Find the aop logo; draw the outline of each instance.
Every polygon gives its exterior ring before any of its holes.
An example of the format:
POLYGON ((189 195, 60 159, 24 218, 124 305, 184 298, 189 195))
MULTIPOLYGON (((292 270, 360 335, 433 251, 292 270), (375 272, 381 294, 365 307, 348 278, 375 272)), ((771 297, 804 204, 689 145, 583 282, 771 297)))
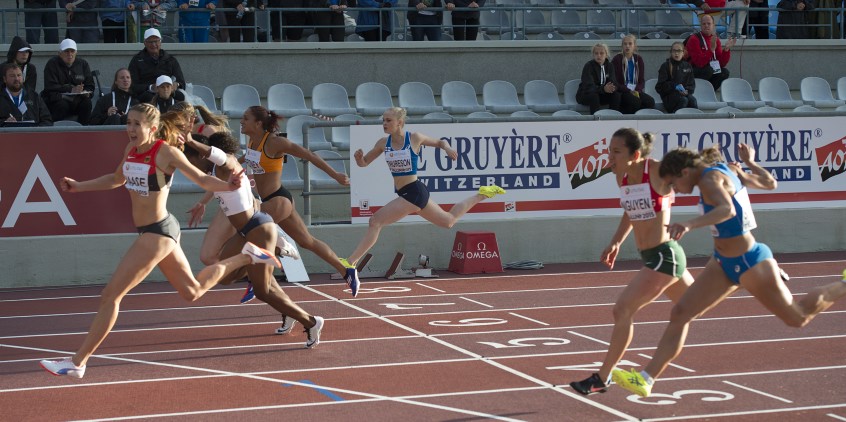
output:
POLYGON ((844 137, 827 145, 815 149, 821 181, 825 181, 830 178, 846 172, 846 137, 844 137))
POLYGON ((609 143, 606 137, 591 145, 585 147, 569 154, 565 154, 565 164, 570 182, 573 189, 597 179, 611 171, 608 166, 609 158, 608 160, 609 143))

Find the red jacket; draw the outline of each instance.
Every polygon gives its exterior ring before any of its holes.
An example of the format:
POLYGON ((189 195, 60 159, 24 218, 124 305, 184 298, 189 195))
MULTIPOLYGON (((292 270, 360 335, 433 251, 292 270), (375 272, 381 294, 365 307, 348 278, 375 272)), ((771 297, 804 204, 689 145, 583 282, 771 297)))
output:
POLYGON ((731 57, 730 51, 723 51, 720 39, 717 35, 705 36, 700 33, 696 33, 688 38, 686 45, 691 65, 695 68, 700 68, 709 66, 710 61, 716 58, 719 62, 721 68, 725 68, 731 57), (711 47, 712 40, 716 43, 711 47))

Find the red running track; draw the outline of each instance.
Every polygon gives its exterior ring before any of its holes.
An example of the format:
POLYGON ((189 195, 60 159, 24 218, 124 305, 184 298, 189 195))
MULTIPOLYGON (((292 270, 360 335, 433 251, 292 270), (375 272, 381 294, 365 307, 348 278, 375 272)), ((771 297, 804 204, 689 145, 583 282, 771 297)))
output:
MULTIPOLYGON (((393 281, 367 279, 357 299, 352 299, 344 285, 321 275, 304 285, 284 284, 285 291, 309 312, 327 318, 319 347, 305 350, 301 326, 285 337, 272 334, 280 318, 264 303, 238 304, 242 286, 215 289, 195 304, 182 301, 167 283, 144 283, 125 299, 116 328, 89 362, 85 379, 55 378, 40 368, 37 360, 68 355, 79 346, 96 309, 100 287, 0 290, 0 421, 151 419, 194 420, 245 420, 446 421, 504 420, 508 421, 738 420, 751 421, 800 420, 846 421, 846 304, 838 303, 803 329, 788 328, 742 290, 692 324, 687 347, 656 385, 650 398, 641 399, 617 388, 585 398, 572 391, 567 383, 588 376, 602 361, 612 327, 612 304, 639 264, 633 261, 610 273, 597 264, 551 265, 542 270, 507 271, 503 274, 463 277, 441 270, 440 278, 393 281)), ((843 252, 778 256, 782 265, 792 276, 789 286, 796 296, 814 287, 840 279, 846 263, 843 252)), ((641 367, 647 362, 665 325, 671 305, 664 298, 642 310, 636 319, 635 338, 620 368, 641 367)), ((694 259, 694 274, 705 261, 694 259)))

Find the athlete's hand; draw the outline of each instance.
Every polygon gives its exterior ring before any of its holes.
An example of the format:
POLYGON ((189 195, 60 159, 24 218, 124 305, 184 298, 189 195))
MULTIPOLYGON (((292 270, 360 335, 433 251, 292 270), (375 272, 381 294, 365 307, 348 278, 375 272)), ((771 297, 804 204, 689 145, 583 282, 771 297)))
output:
POLYGON ((203 218, 205 211, 205 205, 198 201, 192 208, 187 211, 190 215, 188 223, 190 227, 198 227, 203 218))
POLYGON ((684 223, 674 223, 667 226, 667 230, 669 234, 671 239, 678 241, 691 229, 687 224, 683 222, 684 223))
POLYGON ((78 192, 78 183, 76 180, 66 177, 65 177, 60 180, 60 187, 62 191, 69 192, 78 192))
POLYGON ((235 173, 231 174, 228 181, 231 188, 230 190, 236 190, 240 188, 242 184, 242 180, 241 176, 244 175, 245 171, 243 168, 241 171, 236 174, 235 173))
POLYGON ((349 186, 350 182, 349 178, 346 174, 339 172, 335 172, 335 174, 333 177, 339 184, 345 186, 349 186))
POLYGON ((612 243, 607 246, 603 251, 601 256, 600 261, 605 264, 610 268, 608 269, 613 269, 614 264, 618 253, 619 252, 619 248, 617 244, 612 243))
POLYGON ((361 167, 365 167, 367 165, 364 161, 364 153, 362 149, 355 150, 354 157, 357 165, 361 167))
POLYGON ((455 160, 457 159, 457 154, 456 150, 455 150, 450 147, 445 147, 447 148, 443 148, 445 152, 450 159, 455 160))
POLYGON ((748 164, 750 161, 754 161, 754 155, 755 151, 754 148, 749 146, 749 145, 741 143, 737 145, 738 149, 738 158, 743 162, 748 164))

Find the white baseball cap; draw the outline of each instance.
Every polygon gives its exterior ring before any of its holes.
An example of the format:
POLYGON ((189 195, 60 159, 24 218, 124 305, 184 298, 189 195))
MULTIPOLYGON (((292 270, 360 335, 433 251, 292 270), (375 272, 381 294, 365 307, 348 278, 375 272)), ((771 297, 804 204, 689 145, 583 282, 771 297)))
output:
POLYGON ((77 45, 75 41, 71 39, 65 39, 60 43, 59 50, 61 52, 65 51, 69 49, 77 50, 77 45))
POLYGON ((173 85, 173 81, 172 80, 169 76, 163 75, 159 76, 156 80, 156 87, 158 87, 162 85, 163 84, 169 84, 173 85))
POLYGON ((161 39, 161 36, 160 31, 154 28, 149 28, 151 29, 147 29, 144 33, 144 40, 146 41, 148 38, 153 37, 157 37, 161 39))
POLYGON ((18 52, 21 52, 32 51, 32 48, 28 47, 23 47, 19 49, 18 52))

